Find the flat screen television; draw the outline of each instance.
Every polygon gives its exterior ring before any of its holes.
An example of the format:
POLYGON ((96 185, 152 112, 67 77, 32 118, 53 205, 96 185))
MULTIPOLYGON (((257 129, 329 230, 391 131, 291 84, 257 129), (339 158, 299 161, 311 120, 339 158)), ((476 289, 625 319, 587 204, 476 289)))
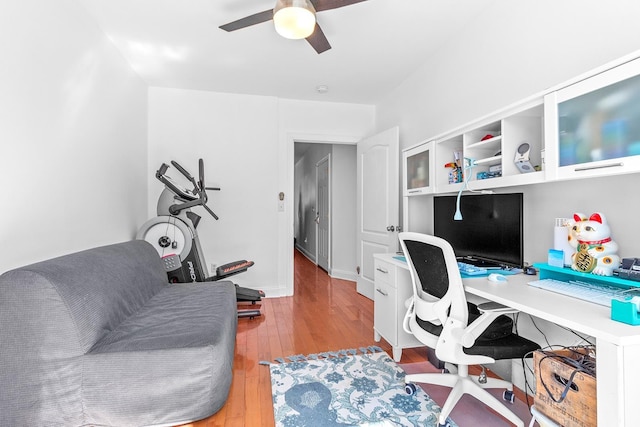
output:
POLYGON ((523 193, 510 193, 508 194, 479 194, 463 195, 460 200, 460 209, 463 217, 462 221, 453 219, 456 209, 456 196, 434 196, 434 235, 443 238, 451 244, 458 259, 463 262, 485 267, 523 267, 523 193))

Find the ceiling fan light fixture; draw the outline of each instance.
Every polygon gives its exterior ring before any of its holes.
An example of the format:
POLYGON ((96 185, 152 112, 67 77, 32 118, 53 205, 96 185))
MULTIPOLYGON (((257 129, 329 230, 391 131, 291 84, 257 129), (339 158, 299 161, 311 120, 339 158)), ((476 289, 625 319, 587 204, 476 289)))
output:
POLYGON ((301 39, 309 37, 313 33, 316 23, 315 10, 312 4, 307 0, 277 0, 274 12, 273 19, 276 31, 283 37, 290 39, 301 39))

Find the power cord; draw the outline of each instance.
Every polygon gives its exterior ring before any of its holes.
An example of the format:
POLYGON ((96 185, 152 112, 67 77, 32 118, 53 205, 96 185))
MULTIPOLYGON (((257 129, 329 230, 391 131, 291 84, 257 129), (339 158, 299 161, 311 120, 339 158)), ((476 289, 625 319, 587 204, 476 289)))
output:
POLYGON ((543 337, 546 343, 548 348, 551 348, 552 346, 549 342, 547 338, 545 333, 539 328, 534 319, 530 314, 529 317, 531 321, 534 326, 540 333, 543 337))

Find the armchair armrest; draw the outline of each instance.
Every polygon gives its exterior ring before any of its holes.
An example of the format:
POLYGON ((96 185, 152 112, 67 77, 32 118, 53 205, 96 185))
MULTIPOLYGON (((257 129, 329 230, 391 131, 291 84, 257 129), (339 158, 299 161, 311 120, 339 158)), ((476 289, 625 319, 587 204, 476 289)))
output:
POLYGON ((464 329, 461 338, 462 345, 466 348, 472 347, 476 340, 487 328, 495 319, 501 315, 506 314, 516 313, 520 311, 494 302, 488 302, 476 306, 482 315, 464 329))

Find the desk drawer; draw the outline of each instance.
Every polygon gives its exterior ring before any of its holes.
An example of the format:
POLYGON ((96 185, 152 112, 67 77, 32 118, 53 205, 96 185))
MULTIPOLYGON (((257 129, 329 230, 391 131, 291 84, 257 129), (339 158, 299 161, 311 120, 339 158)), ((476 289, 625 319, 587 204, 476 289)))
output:
POLYGON ((375 281, 374 310, 374 328, 387 342, 393 346, 398 346, 397 320, 397 302, 396 291, 387 284, 375 281))
POLYGON ((374 265, 375 269, 374 274, 374 280, 376 284, 385 284, 390 286, 396 289, 395 276, 395 266, 386 262, 378 260, 376 260, 374 265))

